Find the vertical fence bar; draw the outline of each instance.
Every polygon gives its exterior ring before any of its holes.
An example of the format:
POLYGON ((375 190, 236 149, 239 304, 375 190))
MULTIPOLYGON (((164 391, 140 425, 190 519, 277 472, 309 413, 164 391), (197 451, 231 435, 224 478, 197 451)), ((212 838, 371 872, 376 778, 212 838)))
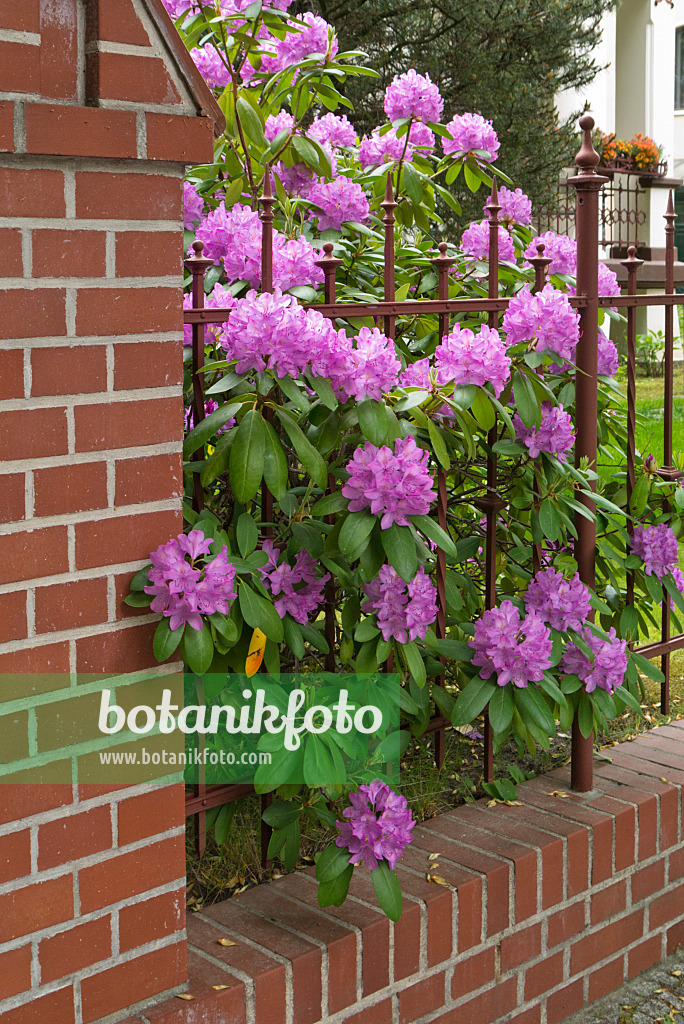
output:
MULTIPOLYGON (((537 256, 529 259, 534 269, 535 275, 534 285, 531 292, 535 294, 543 289, 546 283, 546 278, 549 265, 552 261, 551 258, 544 256, 545 246, 542 242, 536 246, 537 252, 537 256)), ((533 545, 533 573, 536 574, 541 569, 542 550, 542 546, 540 542, 533 545)), ((541 493, 539 481, 539 469, 535 466, 535 479, 534 492, 538 499, 541 493)))
MULTIPOLYGON (((384 238, 384 301, 395 301, 395 251, 394 228, 395 223, 394 210, 397 205, 394 196, 391 174, 388 172, 386 180, 385 198, 381 204, 383 210, 384 238)), ((388 338, 395 339, 395 316, 385 316, 384 321, 384 333, 388 338)))
MULTIPOLYGON (((438 596, 437 634, 440 639, 446 637, 446 553, 438 547, 436 575, 438 596)), ((431 261, 437 272, 438 278, 438 300, 447 300, 449 296, 449 270, 456 260, 447 256, 447 243, 441 242, 438 247, 440 255, 431 261)), ((446 474, 443 468, 439 465, 437 478, 438 523, 447 533, 447 497, 446 474)), ((441 725, 435 732, 435 759, 438 769, 443 765, 445 754, 445 728, 441 725)), ((449 314, 440 312, 438 319, 440 343, 449 330, 449 314)), ((436 683, 442 687, 445 683, 445 674, 441 672, 436 683)), ((444 666, 444 658, 440 656, 440 661, 444 666)))
MULTIPOLYGON (((631 497, 635 484, 635 428, 636 404, 636 307, 628 307, 627 312, 627 507, 630 507, 631 497)), ((620 263, 626 268, 628 280, 627 295, 635 295, 637 290, 637 272, 644 262, 636 258, 636 245, 628 247, 628 257, 620 263)), ((626 575, 626 592, 628 605, 634 605, 634 573, 629 569, 626 575)), ((632 526, 628 523, 627 527, 630 538, 630 551, 631 547, 632 526)))
MULTIPOLYGON (((325 628, 325 637, 329 649, 325 656, 324 664, 326 672, 335 672, 335 645, 336 635, 335 604, 335 594, 336 590, 334 580, 332 576, 325 586, 325 602, 324 606, 325 628)), ((324 257, 315 263, 322 269, 324 274, 324 299, 326 304, 333 304, 336 300, 336 271, 344 261, 333 256, 333 243, 324 243, 324 257)), ((334 475, 328 474, 328 482, 327 493, 333 493, 335 489, 334 475)), ((334 514, 325 517, 326 523, 333 525, 336 519, 334 514)))
MULTIPOLYGON (((204 363, 205 325, 201 323, 192 323, 192 378, 193 396, 192 405, 194 426, 198 425, 205 418, 204 385, 203 375, 199 372, 204 363)), ((212 265, 212 261, 202 256, 204 243, 196 240, 193 244, 194 255, 184 261, 184 266, 192 274, 192 303, 194 308, 200 309, 204 308, 204 276, 208 267, 212 265)), ((198 473, 193 473, 193 508, 197 511, 201 511, 204 504, 203 490, 198 473)), ((204 445, 193 454, 194 461, 204 461, 204 445)))
MULTIPOLYGON (((575 402, 577 433, 575 447, 576 466, 585 458, 594 470, 597 459, 597 379, 598 345, 598 217, 600 189, 608 179, 596 173, 599 157, 593 147, 591 134, 595 120, 589 115, 583 115, 579 122, 583 135, 583 142, 575 160, 578 172, 569 182, 576 189, 577 293, 583 300, 580 316, 580 339, 577 350, 576 398, 575 402)), ((585 793, 593 787, 593 735, 582 737, 576 714, 572 729, 571 785, 574 790, 585 793)), ((592 591, 595 583, 595 561, 596 523, 578 514, 574 517, 577 536, 574 548, 580 578, 592 591)), ((595 504, 590 498, 578 497, 591 513, 595 514, 595 504)))

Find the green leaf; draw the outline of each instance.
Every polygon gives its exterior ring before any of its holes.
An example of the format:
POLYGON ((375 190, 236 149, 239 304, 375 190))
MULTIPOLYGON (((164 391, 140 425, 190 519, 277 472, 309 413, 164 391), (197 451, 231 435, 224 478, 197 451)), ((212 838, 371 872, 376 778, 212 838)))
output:
POLYGON ((284 428, 303 467, 318 486, 324 489, 327 485, 327 478, 328 472, 326 463, 320 454, 311 444, 297 423, 281 410, 277 410, 277 414, 284 428))
POLYGON ((359 425, 364 436, 373 444, 378 447, 382 446, 387 438, 389 426, 386 410, 384 403, 375 401, 369 398, 365 398, 357 406, 359 425))
MULTIPOLYGON (((324 378, 318 377, 311 375, 310 380, 315 391, 323 404, 332 411, 336 409, 339 403, 333 392, 330 382, 324 378)), ((315 301, 315 292, 312 298, 311 296, 307 301, 315 301)), ((291 289, 292 292, 298 289, 291 289)))
POLYGON ((342 526, 339 536, 339 546, 341 553, 351 560, 356 559, 365 548, 369 537, 376 523, 376 518, 365 508, 358 512, 349 513, 342 526))
POLYGON ((401 888, 395 872, 391 870, 386 861, 381 861, 376 869, 371 872, 374 888, 380 907, 389 919, 395 922, 399 920, 402 912, 402 897, 401 888))
POLYGON ((335 492, 323 496, 312 506, 311 511, 312 515, 319 516, 331 515, 347 509, 348 505, 348 499, 339 492, 335 492))
POLYGON ((284 828, 299 818, 301 808, 299 804, 295 804, 290 801, 277 801, 266 807, 262 814, 262 820, 272 828, 284 828))
POLYGON ((417 206, 422 202, 423 196, 423 183, 420 176, 410 163, 404 163, 402 170, 402 177, 404 186, 411 201, 417 206))
POLYGON ((319 882, 328 882, 337 877, 341 874, 348 868, 350 855, 347 849, 338 847, 334 844, 327 847, 316 859, 315 876, 319 882))
POLYGON ((348 890, 353 874, 353 866, 349 864, 345 870, 330 881, 320 883, 318 891, 318 902, 320 907, 333 906, 341 906, 347 896, 348 890))
POLYGON ((149 607, 153 598, 148 594, 135 591, 127 596, 124 600, 124 603, 132 607, 149 607))
POLYGON ((239 97, 236 106, 236 110, 241 124, 245 132, 249 138, 260 146, 265 149, 268 144, 265 138, 263 126, 260 118, 254 109, 243 97, 239 97))
POLYGON ((243 513, 238 520, 236 528, 236 535, 239 549, 243 558, 246 558, 257 546, 259 535, 257 526, 252 516, 247 513, 243 513))
POLYGON ((188 626, 184 633, 184 642, 185 652, 188 664, 192 671, 199 675, 203 675, 209 668, 213 659, 214 647, 210 630, 204 622, 203 629, 198 631, 188 626))
POLYGON ((321 172, 324 171, 320 164, 320 160, 316 149, 310 140, 296 134, 292 139, 292 145, 298 156, 309 166, 321 172))
POLYGON ((496 691, 490 699, 488 707, 489 720, 494 733, 502 733, 511 724, 515 704, 510 686, 497 686, 496 691))
POLYGON ((516 408, 521 419, 526 427, 540 427, 541 407, 534 390, 528 378, 519 370, 514 373, 513 384, 513 390, 516 408))
POLYGON ((454 726, 469 724, 481 713, 497 689, 497 685, 489 679, 485 680, 477 676, 472 679, 458 695, 451 716, 451 721, 454 726))
POLYGON ((638 714, 641 714, 641 708, 639 702, 635 696, 631 693, 627 687, 623 684, 615 690, 613 696, 617 703, 629 707, 638 714))
POLYGON ((540 523, 544 536, 549 540, 554 541, 558 538, 561 528, 561 520, 554 502, 549 497, 542 502, 539 511, 539 517, 540 523))
POLYGON ((217 845, 223 845, 227 841, 230 830, 230 826, 232 822, 236 808, 236 800, 222 806, 219 811, 214 824, 214 835, 217 845))
POLYGON ((260 595, 256 594, 245 582, 241 582, 238 588, 239 604, 242 615, 246 623, 254 628, 260 628, 267 638, 277 643, 283 642, 284 634, 282 621, 272 604, 260 595))
POLYGON ((373 616, 367 616, 363 618, 354 631, 354 639, 360 643, 364 643, 378 636, 380 631, 375 621, 373 616))
POLYGON ((515 702, 525 723, 531 722, 538 727, 544 733, 548 736, 555 734, 555 722, 548 705, 534 685, 530 684, 526 687, 515 690, 515 702))
POLYGON ((589 697, 586 692, 583 692, 580 697, 578 709, 578 722, 581 734, 586 739, 590 737, 593 731, 593 706, 589 697))
POLYGON ((387 530, 381 530, 381 541, 389 562, 392 566, 407 583, 413 580, 417 571, 418 560, 415 540, 409 528, 393 524, 387 530))
POLYGON ((149 570, 152 566, 148 564, 136 572, 131 581, 130 588, 133 591, 143 591, 144 587, 150 584, 149 575, 149 570))
POLYGON ((426 679, 426 671, 424 662, 419 649, 413 641, 402 645, 400 649, 405 660, 408 669, 417 685, 421 688, 425 685, 426 679))
POLYGON ((272 424, 267 420, 263 420, 264 428, 264 469, 263 474, 266 485, 277 500, 281 498, 288 488, 288 472, 287 459, 279 437, 272 424))
POLYGON ((203 487, 207 487, 223 474, 228 467, 230 452, 235 436, 235 431, 231 430, 219 436, 214 451, 208 460, 204 464, 200 474, 200 481, 203 487))
POLYGON ((327 746, 317 735, 308 735, 304 742, 304 768, 303 775, 305 783, 312 788, 316 788, 338 784, 342 784, 345 780, 340 777, 327 746))
POLYGON ((427 515, 415 515, 410 518, 414 524, 426 537, 434 542, 440 548, 444 550, 449 560, 455 562, 458 560, 458 551, 455 544, 443 528, 433 519, 427 515))
POLYGON ((296 658, 304 658, 305 650, 304 640, 299 625, 287 614, 283 620, 284 638, 285 642, 296 658))
POLYGON ((446 444, 444 440, 444 432, 428 419, 427 424, 430 439, 436 459, 444 469, 449 469, 450 465, 450 460, 446 444))
POLYGON ((663 682, 665 677, 662 672, 658 669, 645 657, 633 651, 631 656, 638 669, 649 678, 656 682, 663 682))
POLYGON ((221 406, 204 419, 186 435, 183 446, 183 453, 185 460, 213 437, 241 407, 241 403, 231 402, 221 406))
POLYGON ((643 474, 636 482, 630 498, 629 507, 630 511, 637 517, 642 516, 645 511, 649 495, 650 487, 650 479, 647 474, 643 474))
POLYGON ((478 388, 477 394, 471 405, 470 410, 473 416, 477 422, 485 431, 489 431, 495 424, 495 411, 484 389, 478 388))
POLYGON ((162 662, 166 660, 175 652, 179 645, 184 633, 185 626, 183 625, 171 632, 169 617, 163 617, 160 621, 156 629, 153 639, 153 653, 157 661, 162 662))
POLYGON ((638 637, 639 627, 638 615, 636 609, 632 606, 627 605, 623 610, 620 617, 620 635, 625 638, 630 639, 635 639, 638 637))
POLYGON ((229 459, 229 480, 230 486, 237 500, 244 504, 256 495, 263 476, 265 441, 264 422, 261 415, 257 410, 251 409, 244 416, 236 431, 235 438, 231 447, 229 459))

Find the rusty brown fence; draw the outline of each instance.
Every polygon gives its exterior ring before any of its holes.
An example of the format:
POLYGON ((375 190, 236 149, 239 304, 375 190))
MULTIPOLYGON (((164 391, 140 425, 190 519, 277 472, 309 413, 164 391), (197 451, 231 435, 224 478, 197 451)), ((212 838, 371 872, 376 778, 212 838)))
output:
MULTIPOLYGON (((591 143, 592 118, 586 115, 579 121, 585 137, 576 159, 576 174, 567 181, 574 194, 574 232, 577 243, 577 288, 571 303, 580 313, 581 339, 577 349, 575 464, 585 457, 594 468, 597 462, 597 365, 599 308, 615 307, 626 312, 628 345, 627 392, 628 418, 627 481, 628 503, 635 484, 636 350, 636 309, 641 306, 665 307, 664 465, 659 474, 669 481, 681 476, 674 466, 672 446, 674 306, 684 304, 684 295, 674 293, 674 211, 671 193, 666 220, 666 289, 664 294, 638 295, 638 271, 643 261, 636 258, 634 246, 624 262, 628 276, 627 294, 619 296, 599 296, 598 276, 602 191, 609 179, 597 173, 598 157, 591 143)), ((447 256, 444 242, 432 262, 438 278, 437 299, 395 300, 395 200, 389 175, 383 208, 385 267, 383 300, 369 303, 336 302, 336 271, 343 261, 333 258, 331 243, 324 245, 325 256, 318 262, 324 273, 324 303, 313 306, 328 318, 373 317, 384 322, 384 334, 394 338, 396 319, 408 315, 437 314, 441 336, 448 331, 451 319, 465 313, 487 313, 489 325, 495 329, 510 300, 499 295, 498 237, 499 207, 495 181, 487 207, 490 251, 487 298, 448 299, 449 270, 455 260, 447 256)), ((184 322, 192 326, 193 404, 195 425, 204 417, 203 373, 205 324, 225 323, 231 311, 204 307, 204 275, 211 262, 202 256, 202 243, 194 243, 195 254, 184 262, 192 278, 193 308, 184 312, 184 322)), ((486 516, 484 556, 485 607, 490 608, 496 604, 496 519, 504 504, 497 490, 497 462, 495 454, 487 455, 486 482, 473 502, 486 516)), ((186 814, 197 817, 196 841, 199 852, 204 849, 206 811, 254 792, 251 785, 208 786, 200 780, 186 798, 186 814)), ((634 649, 648 658, 660 657, 665 678, 661 694, 663 712, 669 711, 670 653, 684 647, 684 633, 671 637, 669 596, 662 603, 661 640, 634 649)), ((574 552, 581 580, 593 589, 595 581, 596 522, 578 514, 575 518, 576 537, 574 552)), ((583 738, 576 719, 572 731, 571 786, 582 793, 591 789, 593 782, 593 737, 583 738)), ((272 291, 273 202, 268 173, 262 198, 262 291, 272 291)), ((438 636, 445 636, 445 553, 437 555, 438 636)), ((433 734, 436 765, 442 765, 448 719, 439 713, 431 719, 427 730, 433 734)), ((493 778, 493 736, 485 713, 483 774, 487 782, 493 778)), ((447 500, 446 473, 440 468, 437 481, 438 517, 441 527, 447 527, 447 500)), ((538 256, 531 259, 535 274, 535 291, 544 286, 549 260, 538 246, 538 256)), ((328 640, 335 638, 334 593, 328 590, 324 610, 328 640)), ((263 493, 264 522, 271 522, 271 496, 263 493)), ((194 507, 201 508, 202 491, 195 473, 194 507)), ((331 642, 325 670, 335 671, 334 646, 331 642)), ((264 858, 269 830, 262 823, 262 851, 264 858)), ((497 436, 495 424, 488 438, 490 453, 497 436)), ((633 601, 633 582, 627 576, 628 600, 633 601)), ((540 548, 534 552, 534 569, 540 568, 540 548)), ((593 512, 596 506, 590 498, 580 499, 593 512)), ((443 686, 444 674, 436 681, 443 686)), ((202 449, 194 457, 204 458, 202 449)))
MULTIPOLYGON (((624 254, 630 244, 638 248, 645 242, 638 234, 644 227, 647 217, 641 200, 646 194, 646 190, 642 185, 638 176, 607 170, 606 182, 600 192, 599 211, 599 246, 609 249, 611 256, 616 257, 624 254)), ((561 181, 555 202, 538 210, 532 220, 538 235, 550 230, 574 237, 576 204, 574 188, 568 180, 561 181)))

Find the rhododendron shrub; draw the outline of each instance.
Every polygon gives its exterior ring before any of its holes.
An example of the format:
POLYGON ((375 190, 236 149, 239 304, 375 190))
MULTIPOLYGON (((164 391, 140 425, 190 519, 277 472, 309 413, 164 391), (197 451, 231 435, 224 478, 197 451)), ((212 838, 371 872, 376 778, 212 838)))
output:
MULTIPOLYGON (((226 132, 216 143, 215 164, 190 169, 186 191, 186 247, 203 242, 206 304, 220 320, 204 329, 204 419, 187 422, 185 511, 193 553, 167 545, 136 578, 131 602, 162 613, 154 648, 161 661, 175 653, 197 674, 243 672, 255 628, 265 635, 264 670, 382 674, 391 666, 403 679, 402 744, 424 734, 435 709, 461 726, 487 710, 497 748, 511 738, 522 749, 548 746, 558 724, 567 730, 576 717, 586 737, 638 699, 640 671, 659 679, 658 670, 627 647, 659 620, 661 601, 671 599, 675 628, 684 605, 677 554, 684 494, 644 464, 628 503, 625 471, 614 462, 625 445, 625 401, 615 381, 619 356, 608 332, 613 310, 600 312, 598 415, 599 460, 613 467, 602 475, 575 458, 577 352, 582 343, 575 294, 578 249, 573 239, 550 232, 533 235, 529 199, 500 169, 498 128, 474 112, 445 110, 437 82, 411 71, 390 82, 385 95, 386 120, 359 139, 342 87, 347 76, 374 76, 359 53, 340 53, 334 29, 315 14, 292 15, 284 2, 268 6, 223 0, 220 6, 172 0, 177 24, 226 115, 226 132), (596 584, 591 592, 580 579, 572 547, 589 498, 597 504, 596 584), (436 247, 443 234, 441 214, 467 190, 492 197, 461 238, 436 247), (494 270, 507 310, 494 316, 454 304, 445 317, 403 300, 482 299, 494 270), (489 533, 496 532, 496 607, 485 602, 487 456, 498 460, 489 533), (385 299, 385 231, 394 232, 394 319, 371 307, 385 299), (265 291, 263 209, 273 212, 271 289, 265 291), (544 285, 535 290, 534 260, 542 248, 550 263, 544 285), (339 316, 330 316, 332 270, 339 316), (627 573, 638 601, 627 606, 627 573), (496 230, 498 263, 489 245, 496 230)), ((335 769, 308 810, 342 831, 318 873, 324 900, 343 899, 350 859, 388 873, 411 834, 405 808, 389 790, 379 754, 364 785, 349 801, 352 780, 335 769)), ((276 791, 273 853, 290 861, 304 797, 258 768, 255 779, 262 792, 276 791)), ((186 345, 186 406, 193 400, 192 353, 186 345)), ((616 294, 618 282, 604 269, 599 282, 602 295, 616 294)))

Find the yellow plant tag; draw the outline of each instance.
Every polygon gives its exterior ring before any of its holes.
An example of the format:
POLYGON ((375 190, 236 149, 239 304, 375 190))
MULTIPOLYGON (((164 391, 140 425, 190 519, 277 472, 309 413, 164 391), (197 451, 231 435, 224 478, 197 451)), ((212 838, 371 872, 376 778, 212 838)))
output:
POLYGON ((259 628, 255 628, 253 632, 248 651, 245 667, 245 674, 249 677, 253 676, 259 669, 263 660, 265 650, 266 636, 259 628))

